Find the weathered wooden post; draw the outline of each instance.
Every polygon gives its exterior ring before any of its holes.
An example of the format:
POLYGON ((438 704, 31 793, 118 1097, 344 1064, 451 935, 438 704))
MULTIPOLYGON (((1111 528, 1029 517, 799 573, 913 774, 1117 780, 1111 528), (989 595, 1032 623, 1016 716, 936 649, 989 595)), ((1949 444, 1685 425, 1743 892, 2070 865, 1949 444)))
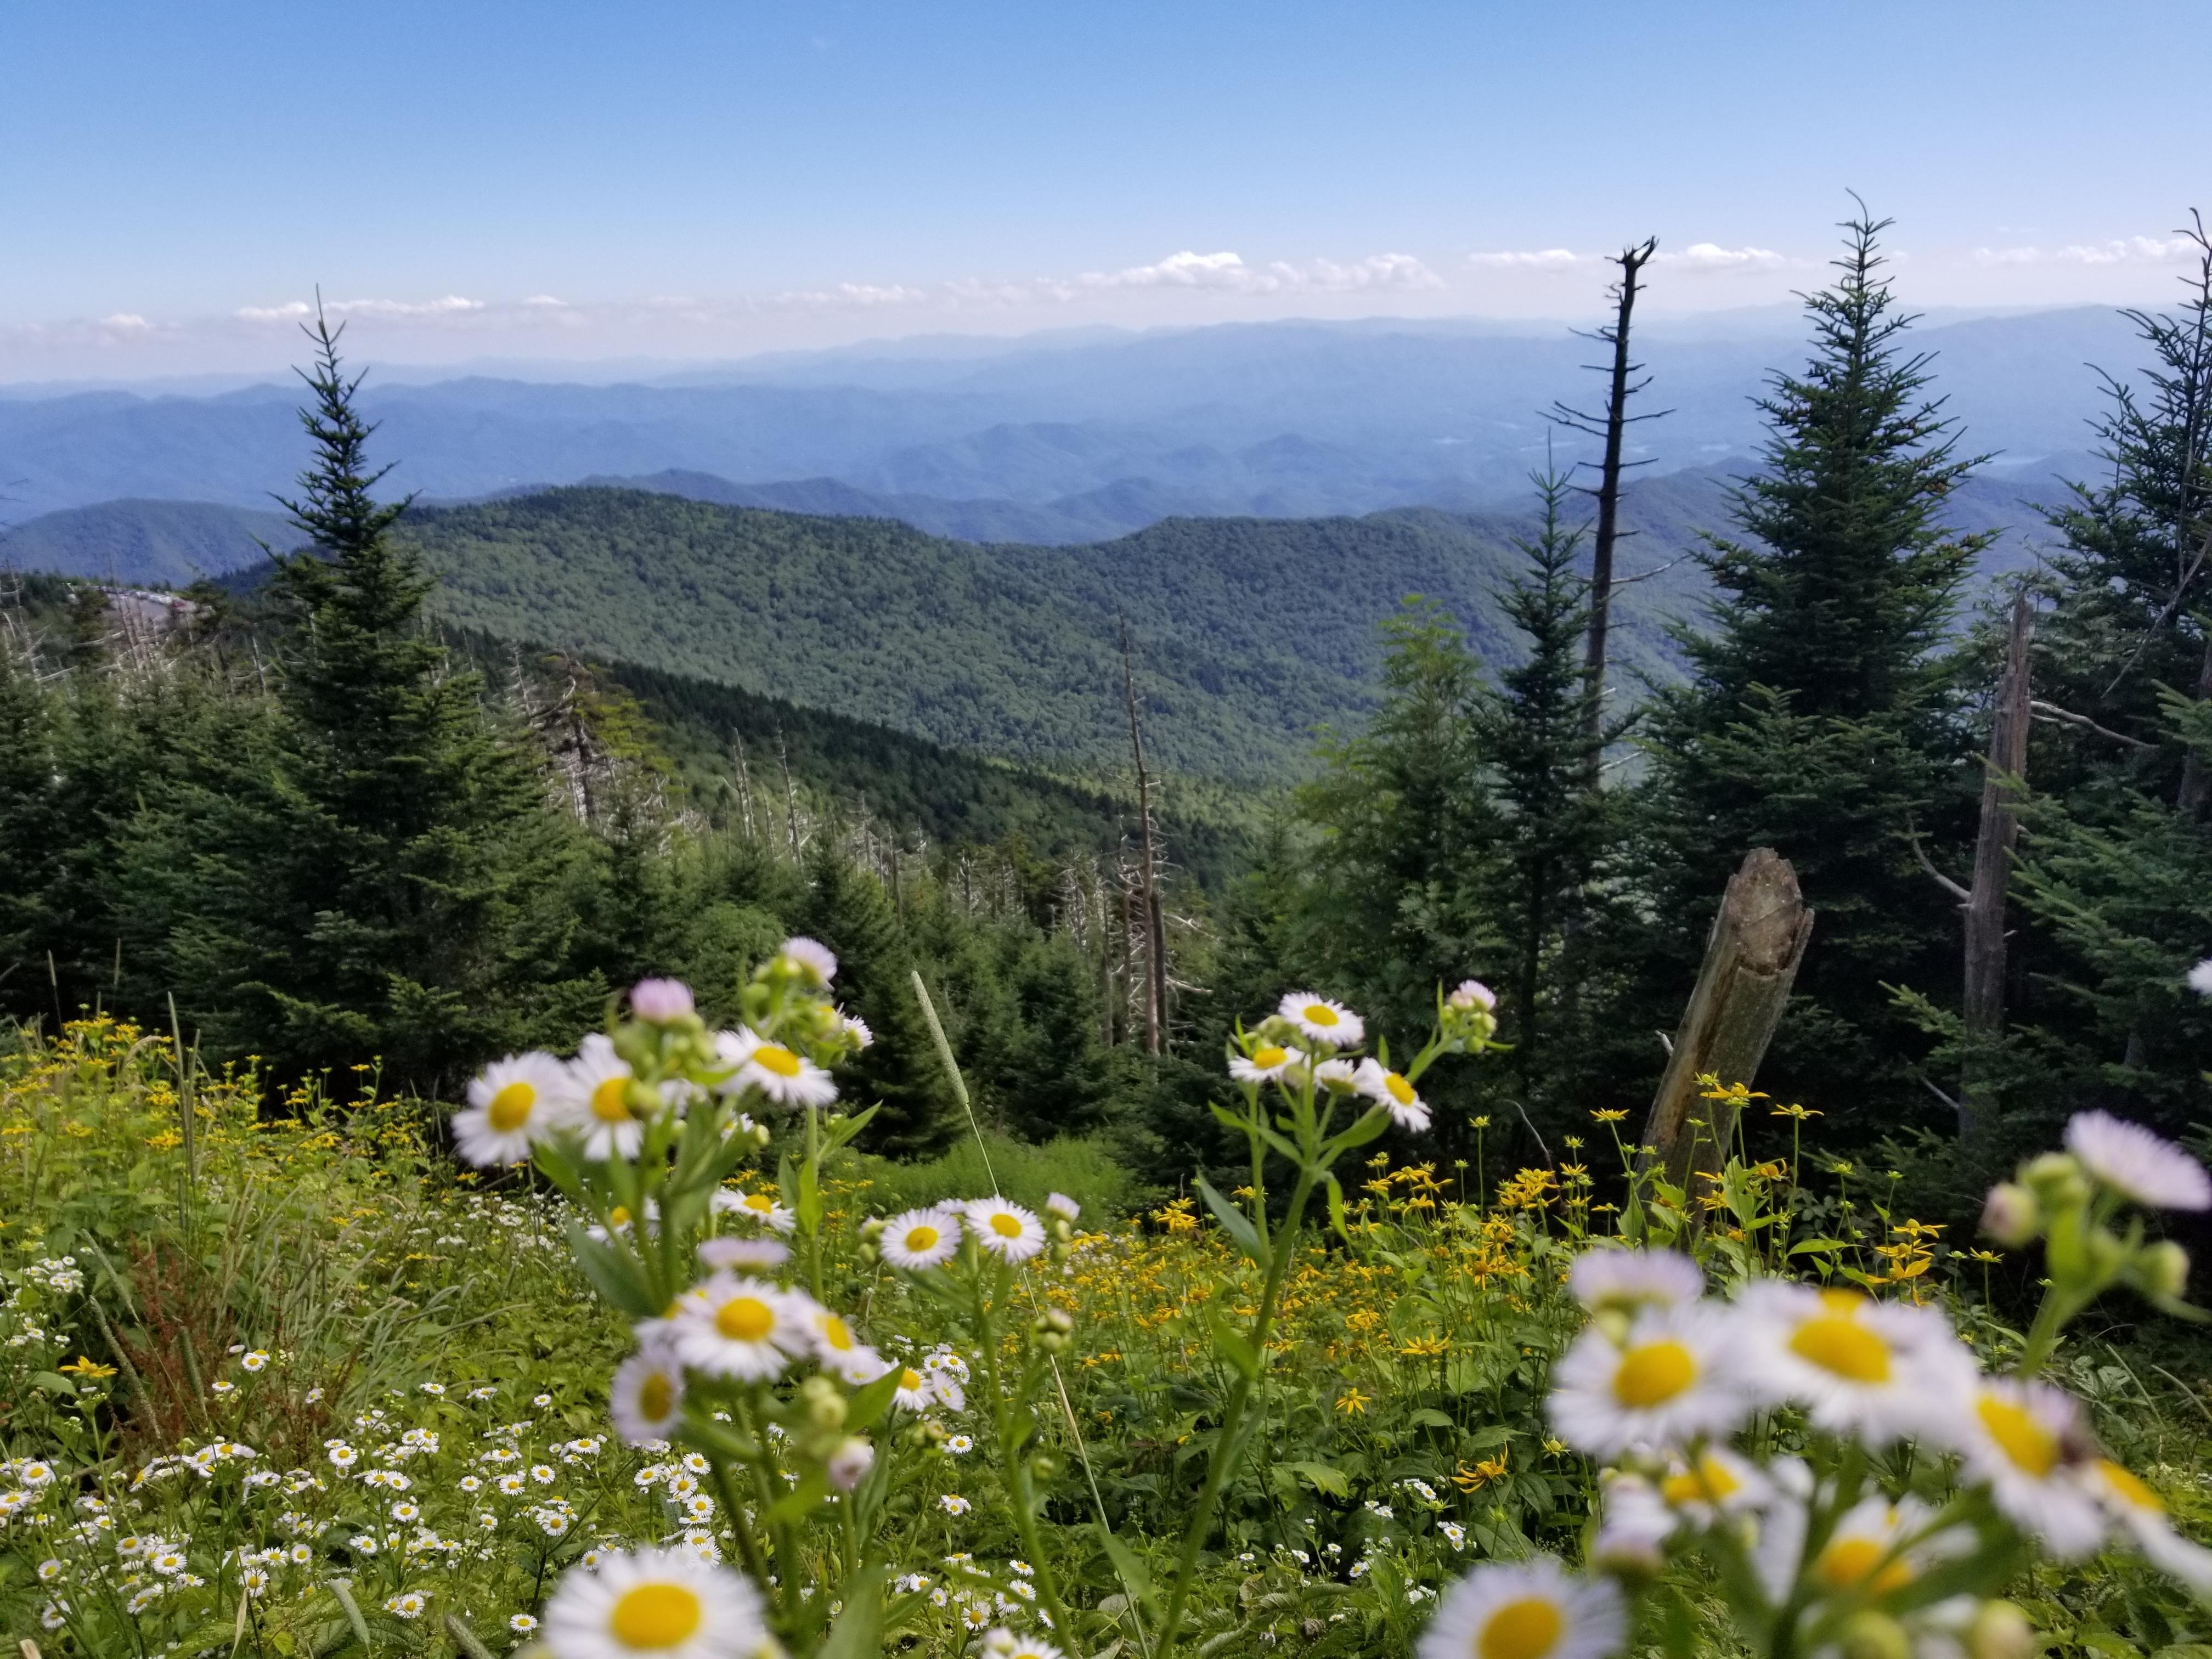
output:
POLYGON ((1803 903, 1792 866, 1767 847, 1750 852, 1730 881, 1711 932, 1703 964, 1650 1110, 1641 1144, 1651 1150, 1644 1163, 1663 1167, 1668 1181, 1686 1188, 1692 1172, 1718 1174, 1735 1134, 1735 1108, 1701 1098, 1698 1076, 1714 1073, 1724 1084, 1752 1082, 1783 1013, 1812 929, 1814 912, 1803 903))

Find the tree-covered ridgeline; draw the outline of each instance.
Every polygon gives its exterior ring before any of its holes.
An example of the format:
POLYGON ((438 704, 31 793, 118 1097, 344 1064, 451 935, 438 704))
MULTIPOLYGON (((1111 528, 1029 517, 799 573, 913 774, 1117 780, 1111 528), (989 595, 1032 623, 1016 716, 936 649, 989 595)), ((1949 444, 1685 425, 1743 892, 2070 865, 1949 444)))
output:
MULTIPOLYGON (((1676 630, 1674 670, 1647 661, 1640 697, 1593 694, 1590 543, 1561 475, 1535 478, 1534 529, 1481 577, 1482 634, 1453 605, 1415 597, 1381 630, 1379 678, 1342 709, 1312 781, 1288 790, 1178 777, 1164 812, 1165 1054, 1146 1054, 1151 939, 1134 791, 1094 762, 1070 781, 714 682, 440 623, 428 558, 471 519, 410 532, 404 503, 384 503, 333 335, 318 335, 295 530, 310 547, 251 592, 199 590, 200 611, 160 640, 118 631, 93 590, 29 582, 9 611, 0 683, 0 847, 20 875, 0 897, 0 997, 18 1017, 52 1019, 95 1000, 166 1024, 167 998, 213 1053, 261 1054, 289 1077, 378 1065, 404 1087, 445 1091, 488 1054, 595 1025, 617 988, 644 972, 680 972, 709 1000, 785 933, 818 936, 846 959, 853 1008, 887 1037, 866 1067, 890 1146, 924 1150, 953 1128, 908 986, 927 977, 984 1110, 1016 1133, 1104 1127, 1134 1160, 1212 1144, 1212 1059, 1236 1018, 1297 983, 1340 992, 1389 1025, 1419 1024, 1438 983, 1478 975, 1498 992, 1508 1063, 1431 1075, 1444 1154, 1560 1158, 1595 1108, 1639 1112, 1650 1098, 1727 877, 1753 846, 1789 858, 1818 921, 1759 1086, 1822 1111, 1832 1146, 1917 1143, 1915 1175, 1959 1184, 2087 1102, 2184 1133, 2202 1115, 2212 1022, 2186 975, 2212 945, 2212 704, 2205 543, 2212 407, 2212 246, 2179 314, 2135 313, 2148 364, 2114 371, 2097 429, 2111 471, 2050 507, 2052 542, 2033 573, 2033 732, 2023 775, 2004 781, 2022 825, 2002 903, 2010 946, 1994 1026, 1965 1026, 1960 897, 1972 860, 2011 589, 1972 586, 1980 538, 1952 530, 1947 504, 1977 463, 1893 295, 1873 217, 1850 220, 1836 280, 1806 300, 1809 352, 1760 398, 1770 441, 1699 555, 1710 605, 1676 630), (1987 1143, 1952 1155, 1966 1091, 1991 1102, 1987 1143)), ((1146 748, 1193 756, 1177 690, 1206 667, 1175 646, 1136 662, 1146 748)), ((608 492, 568 492, 529 522, 569 552, 586 547, 608 492)), ((518 504, 486 520, 481 595, 525 552, 518 504)), ((1254 617, 1275 615, 1258 542, 1187 581, 1247 570, 1254 617)), ((975 720, 1070 719, 1069 681, 1029 710, 994 711, 976 679, 975 720)), ((794 583, 878 550, 864 526, 853 546, 793 559, 794 583)), ((866 625, 771 583, 772 605, 817 624, 866 625)), ((1309 700, 1346 667, 1326 635, 1322 678, 1282 682, 1309 700)), ((711 623, 676 606, 658 621, 672 641, 711 623)), ((966 668, 957 629, 939 667, 966 668)), ((592 557, 659 556, 611 541, 592 557)))

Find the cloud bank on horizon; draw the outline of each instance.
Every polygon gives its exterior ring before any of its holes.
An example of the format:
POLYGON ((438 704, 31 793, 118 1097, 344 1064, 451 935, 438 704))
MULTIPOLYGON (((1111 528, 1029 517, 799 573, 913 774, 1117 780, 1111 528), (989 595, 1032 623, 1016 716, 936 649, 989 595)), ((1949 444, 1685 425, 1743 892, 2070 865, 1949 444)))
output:
MULTIPOLYGON (((297 327, 322 311, 349 326, 356 349, 388 362, 459 362, 483 356, 581 361, 599 357, 716 358, 942 331, 1005 336, 1073 325, 1171 326, 1296 317, 1583 320, 1601 308, 1611 255, 1600 250, 1554 247, 1484 250, 1431 259, 1390 250, 1351 258, 1248 259, 1232 249, 1182 249, 1151 262, 1054 276, 846 282, 756 293, 569 301, 556 295, 291 297, 238 305, 226 313, 165 317, 140 311, 0 325, 0 382, 261 372, 299 356, 297 327)), ((2192 270, 2203 252, 2187 236, 2135 235, 2101 241, 1973 246, 1936 254, 1893 249, 1893 272, 1909 303, 1984 308, 2160 302, 2166 280, 2192 270)), ((1658 252, 1645 312, 1688 313, 1775 304, 1821 281, 1829 255, 1696 240, 1658 252)))

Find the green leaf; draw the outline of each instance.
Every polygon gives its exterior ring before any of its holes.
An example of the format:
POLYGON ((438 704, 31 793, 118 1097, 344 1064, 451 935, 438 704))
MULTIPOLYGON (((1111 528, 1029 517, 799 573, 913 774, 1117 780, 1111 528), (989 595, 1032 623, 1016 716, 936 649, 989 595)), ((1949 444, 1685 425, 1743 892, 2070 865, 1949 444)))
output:
POLYGON ((1437 1427, 1450 1430, 1458 1427, 1452 1418, 1434 1407, 1421 1407, 1411 1413, 1407 1421, 1413 1427, 1437 1427))
POLYGON ((1393 1119, 1387 1108, 1377 1105, 1329 1141, 1323 1149, 1322 1162, 1332 1164, 1343 1153, 1375 1139, 1388 1129, 1393 1119))
POLYGON ((640 1318, 657 1316, 664 1311, 635 1273, 623 1254, 589 1237, 581 1221, 572 1218, 565 1230, 573 1255, 601 1297, 617 1310, 640 1318))
POLYGON ((799 1484, 768 1509, 764 1518, 770 1526, 799 1522, 820 1504, 830 1491, 826 1479, 819 1471, 803 1476, 799 1484))
POLYGON ((1118 1577, 1133 1595, 1150 1610, 1154 1600, 1152 1583, 1148 1571, 1140 1558, 1102 1523, 1099 1528, 1101 1543, 1118 1577))
POLYGON ((895 1363, 883 1376, 860 1388, 848 1402, 846 1426, 850 1432, 857 1433, 865 1431, 881 1418, 891 1404, 900 1382, 903 1366, 895 1363))
POLYGON ((1328 1464, 1312 1461, 1295 1461, 1282 1466, 1304 1478, 1317 1492, 1325 1495, 1342 1498, 1349 1497, 1349 1482, 1345 1474, 1328 1464))
POLYGON ((1257 1262, 1264 1262, 1266 1259, 1255 1229, 1249 1218, 1203 1178, 1195 1178, 1194 1185, 1208 1208, 1247 1256, 1257 1262))
POLYGON ((54 1395, 76 1395, 76 1385, 69 1378, 51 1370, 40 1370, 34 1373, 32 1378, 33 1384, 43 1391, 54 1395))
POLYGON ((841 1593, 844 1606, 817 1653, 817 1659, 874 1659, 881 1649, 884 1612, 881 1585, 887 1569, 880 1564, 864 1564, 847 1580, 841 1593))
POLYGON ((881 1103, 878 1102, 847 1117, 833 1121, 824 1140, 824 1152, 838 1150, 859 1134, 881 1109, 881 1103))
POLYGON ((1850 1248, 1845 1241, 1822 1237, 1816 1237, 1802 1241, 1792 1246, 1787 1254, 1792 1256, 1800 1255, 1820 1253, 1831 1254, 1850 1248))
POLYGON ((1205 1310, 1205 1319, 1216 1349, 1247 1381, 1256 1380, 1260 1365, 1255 1351, 1245 1337, 1232 1328, 1224 1316, 1209 1304, 1205 1310))
POLYGON ((1352 1243, 1346 1224, 1346 1212, 1341 1187, 1337 1178, 1332 1174, 1326 1177, 1329 1219, 1333 1230, 1348 1244, 1352 1243))

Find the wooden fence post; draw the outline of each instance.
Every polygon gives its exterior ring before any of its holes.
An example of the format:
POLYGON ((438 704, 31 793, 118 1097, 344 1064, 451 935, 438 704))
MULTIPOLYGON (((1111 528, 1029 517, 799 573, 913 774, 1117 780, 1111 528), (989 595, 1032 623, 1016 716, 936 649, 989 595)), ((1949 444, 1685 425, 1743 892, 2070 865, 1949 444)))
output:
POLYGON ((1641 1144, 1650 1150, 1644 1164, 1663 1166, 1668 1181, 1686 1188, 1692 1171, 1717 1175, 1724 1164, 1735 1130, 1734 1108, 1701 1098, 1698 1078, 1716 1073, 1723 1085, 1752 1082, 1783 1014, 1812 928, 1814 913, 1802 902, 1793 867, 1770 848, 1753 848, 1730 881, 1711 932, 1703 964, 1653 1103, 1641 1144))

